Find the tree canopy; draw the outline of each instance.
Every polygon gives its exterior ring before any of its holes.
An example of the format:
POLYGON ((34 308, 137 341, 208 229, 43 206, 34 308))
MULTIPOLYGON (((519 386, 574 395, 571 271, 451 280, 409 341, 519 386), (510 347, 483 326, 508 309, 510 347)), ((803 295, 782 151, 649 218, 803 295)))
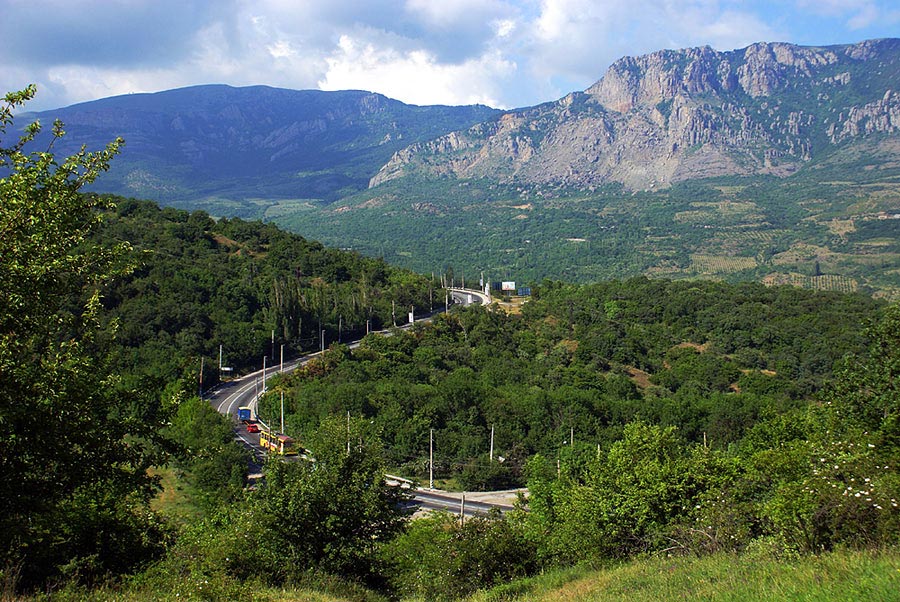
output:
POLYGON ((53 155, 53 143, 65 135, 61 122, 54 123, 50 147, 37 151, 30 150, 42 125, 33 122, 15 142, 8 142, 14 111, 35 95, 34 86, 6 96, 0 114, 0 171, 0 375, 0 468, 5 476, 0 485, 0 504, 4 509, 0 524, 0 550, 10 566, 23 562, 23 579, 26 583, 43 576, 47 566, 89 577, 137 565, 148 558, 156 544, 144 534, 157 528, 152 517, 138 511, 151 494, 153 483, 145 470, 158 459, 156 423, 147 421, 109 369, 109 331, 100 324, 100 288, 112 278, 127 272, 126 244, 111 246, 91 244, 90 236, 99 224, 98 211, 108 206, 104 199, 79 192, 109 166, 122 141, 116 139, 100 152, 82 151, 61 161, 53 155))

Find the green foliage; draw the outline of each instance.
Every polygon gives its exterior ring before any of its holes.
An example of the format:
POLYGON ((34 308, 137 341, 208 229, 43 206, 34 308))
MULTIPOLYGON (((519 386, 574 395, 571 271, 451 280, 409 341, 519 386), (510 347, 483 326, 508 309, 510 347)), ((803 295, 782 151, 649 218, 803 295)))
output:
POLYGON ((699 500, 720 482, 728 465, 708 449, 684 447, 676 438, 674 428, 664 428, 634 422, 626 426, 621 440, 613 444, 608 453, 581 468, 572 464, 570 457, 557 479, 546 466, 534 465, 529 483, 531 511, 525 520, 544 557, 558 561, 573 562, 602 558, 624 558, 665 546, 669 526, 688 516, 699 500))
POLYGON ((627 425, 622 436, 594 465, 580 465, 564 455, 558 477, 546 463, 535 457, 530 466, 531 513, 527 516, 528 531, 543 556, 567 561, 627 557, 645 551, 661 549, 698 554, 769 547, 784 555, 818 553, 843 546, 870 547, 894 543, 900 533, 900 495, 892 409, 897 309, 893 307, 867 331, 870 338, 869 351, 847 360, 845 369, 819 394, 824 402, 757 422, 729 452, 686 446, 674 439, 674 430, 636 423, 627 425))
POLYGON ((385 485, 380 445, 363 423, 336 419, 324 421, 310 445, 315 452, 315 463, 302 462, 270 466, 266 473, 267 483, 260 500, 261 511, 270 518, 274 531, 274 544, 281 550, 290 550, 292 564, 300 566, 317 565, 329 572, 364 578, 372 577, 377 547, 398 532, 404 521, 401 503, 405 498, 403 490, 385 485))
POLYGON ((265 483, 239 504, 225 506, 185 533, 174 548, 169 561, 174 564, 168 569, 192 574, 221 573, 237 580, 260 579, 273 584, 298 583, 315 573, 339 576, 352 581, 378 584, 381 574, 380 547, 399 532, 405 523, 404 492, 385 484, 379 445, 363 423, 351 421, 349 431, 346 420, 325 422, 313 442, 316 461, 272 462, 265 466, 265 483))
POLYGON ((437 513, 412 522, 407 530, 384 548, 383 553, 391 567, 391 582, 394 589, 403 594, 429 600, 455 600, 503 582, 533 574, 538 566, 534 547, 523 535, 516 523, 500 515, 468 519, 461 524, 457 518, 443 513, 437 513))
POLYGON ((604 450, 620 437, 624 425, 637 419, 678 429, 682 439, 722 449, 740 440, 753 425, 777 413, 804 406, 831 374, 830 367, 844 352, 863 349, 859 325, 882 306, 868 298, 753 285, 634 280, 585 286, 545 283, 517 316, 478 307, 443 315, 406 333, 367 337, 356 350, 338 346, 285 379, 260 404, 264 415, 277 416, 283 391, 289 430, 303 438, 326 416, 351 414, 371 421, 383 437, 390 465, 409 477, 426 478, 430 430, 435 429, 435 472, 471 489, 502 488, 523 484, 525 459, 536 453, 554 457, 572 432, 586 454, 599 444, 604 450), (495 462, 489 460, 491 426, 495 431, 495 462))
POLYGON ((176 446, 174 456, 178 464, 186 473, 189 481, 206 499, 208 504, 238 498, 243 489, 248 470, 249 454, 234 442, 233 427, 230 418, 220 414, 206 401, 197 397, 191 397, 178 403, 169 426, 164 433, 176 446))
MULTIPOLYGON (((103 227, 94 234, 98 242, 128 240, 135 249, 136 271, 110 285, 103 302, 111 318, 118 322, 116 365, 128 386, 159 402, 159 393, 178 379, 185 394, 196 394, 202 357, 205 369, 199 384, 207 388, 217 383, 220 344, 225 365, 239 371, 261 367, 263 355, 271 365, 280 361, 282 344, 287 358, 307 350, 319 348, 323 329, 326 343, 365 335, 368 323, 373 330, 392 323, 392 301, 400 308, 416 306, 420 312, 427 306, 432 284, 426 279, 352 253, 330 249, 267 224, 231 219, 213 220, 203 212, 190 213, 135 200, 117 199, 116 210, 107 214, 103 227)), ((406 309, 398 312, 404 323, 406 309)))
POLYGON ((289 229, 333 245, 346 246, 425 273, 447 267, 449 256, 457 275, 476 280, 482 271, 491 281, 513 280, 519 283, 537 283, 548 277, 585 283, 638 276, 739 281, 793 282, 803 287, 845 291, 879 291, 894 299, 900 292, 896 238, 898 220, 874 219, 879 212, 896 213, 896 170, 871 159, 842 159, 837 164, 813 165, 786 179, 764 176, 734 177, 680 182, 661 190, 631 191, 614 186, 578 190, 563 185, 432 178, 412 174, 339 201, 345 211, 335 212, 332 204, 277 216, 277 221, 289 229), (814 279, 817 260, 822 276, 814 279), (834 230, 843 222, 849 231, 834 230))
MULTIPOLYGON (((121 388, 109 364, 109 331, 102 326, 101 287, 126 271, 126 244, 95 244, 90 237, 100 224, 98 210, 110 207, 108 201, 78 192, 107 168, 122 141, 116 139, 101 152, 82 151, 60 162, 53 156, 53 145, 65 135, 61 122, 54 123, 49 149, 27 153, 41 127, 37 122, 28 126, 19 141, 0 149, 0 296, 0 464, 5 477, 0 488, 0 504, 4 509, 0 524, 0 556, 5 566, 21 565, 21 587, 32 587, 63 575, 89 579, 138 568, 158 551, 160 529, 145 506, 154 486, 145 469, 161 458, 156 430, 160 417, 145 416, 140 401, 121 388)), ((0 136, 12 126, 12 112, 34 96, 35 87, 7 95, 0 113, 0 136)))

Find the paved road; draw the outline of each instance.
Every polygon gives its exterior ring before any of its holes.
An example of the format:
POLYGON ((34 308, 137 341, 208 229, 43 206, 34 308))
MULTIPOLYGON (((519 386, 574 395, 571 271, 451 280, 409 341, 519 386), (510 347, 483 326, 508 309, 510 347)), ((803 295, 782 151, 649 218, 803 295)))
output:
POLYGON ((454 303, 464 305, 470 305, 474 304, 487 305, 491 304, 491 297, 483 292, 466 289, 456 288, 451 288, 449 291, 454 303))
MULTIPOLYGON (((253 407, 255 416, 257 396, 262 393, 263 370, 261 369, 223 384, 206 395, 215 409, 226 416, 236 417, 238 407, 253 407)), ((466 495, 465 515, 470 516, 487 514, 492 507, 505 511, 512 509, 512 497, 502 503, 477 500, 483 493, 451 493, 419 488, 414 493, 412 505, 426 509, 451 511, 458 513, 461 508, 461 497, 466 495)), ((259 445, 258 435, 248 433, 243 425, 235 427, 235 437, 261 461, 265 458, 266 452, 259 445)), ((456 303, 463 305, 478 303, 485 305, 490 304, 490 297, 480 292, 463 289, 451 289, 451 295, 456 303)), ((284 363, 284 373, 288 373, 322 353, 316 352, 284 363)), ((280 363, 264 370, 266 380, 281 372, 280 363)), ((359 341, 349 342, 349 348, 359 347, 359 341)), ((390 331, 380 331, 387 335, 390 331)))
POLYGON ((513 510, 516 497, 514 493, 510 495, 502 495, 510 492, 492 492, 472 493, 446 492, 421 488, 416 490, 413 505, 425 510, 439 510, 457 514, 461 512, 467 517, 488 515, 493 509, 502 512, 513 510), (489 496, 493 498, 503 498, 502 501, 485 501, 484 496, 489 496))

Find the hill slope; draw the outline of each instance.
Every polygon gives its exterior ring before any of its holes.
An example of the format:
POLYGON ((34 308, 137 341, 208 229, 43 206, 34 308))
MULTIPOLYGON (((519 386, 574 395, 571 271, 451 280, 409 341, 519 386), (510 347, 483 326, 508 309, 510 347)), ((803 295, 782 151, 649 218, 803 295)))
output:
POLYGON ((103 192, 146 198, 190 208, 204 208, 214 215, 259 216, 278 199, 313 199, 330 201, 361 189, 394 152, 413 142, 430 139, 452 130, 463 128, 492 117, 498 111, 485 107, 412 106, 376 94, 359 91, 326 92, 309 90, 299 91, 258 86, 238 88, 222 85, 205 85, 150 94, 136 94, 108 98, 27 116, 49 123, 53 118, 62 118, 68 133, 57 153, 68 154, 86 144, 88 148, 99 148, 118 135, 127 143, 101 184, 103 192))

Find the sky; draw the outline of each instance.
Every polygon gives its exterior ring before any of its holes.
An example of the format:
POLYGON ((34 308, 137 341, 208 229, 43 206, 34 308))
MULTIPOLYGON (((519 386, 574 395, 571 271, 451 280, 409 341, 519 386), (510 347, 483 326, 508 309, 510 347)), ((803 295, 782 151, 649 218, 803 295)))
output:
POLYGON ((0 93, 17 90, 32 82, 38 86, 38 95, 25 109, 37 111, 120 94, 151 92, 199 84, 262 85, 296 89, 369 90, 411 104, 484 104, 498 108, 526 107, 553 100, 595 83, 616 59, 655 51, 708 45, 724 52, 764 40, 817 46, 848 43, 882 37, 900 37, 900 0, 228 0, 0 0, 0 93))

